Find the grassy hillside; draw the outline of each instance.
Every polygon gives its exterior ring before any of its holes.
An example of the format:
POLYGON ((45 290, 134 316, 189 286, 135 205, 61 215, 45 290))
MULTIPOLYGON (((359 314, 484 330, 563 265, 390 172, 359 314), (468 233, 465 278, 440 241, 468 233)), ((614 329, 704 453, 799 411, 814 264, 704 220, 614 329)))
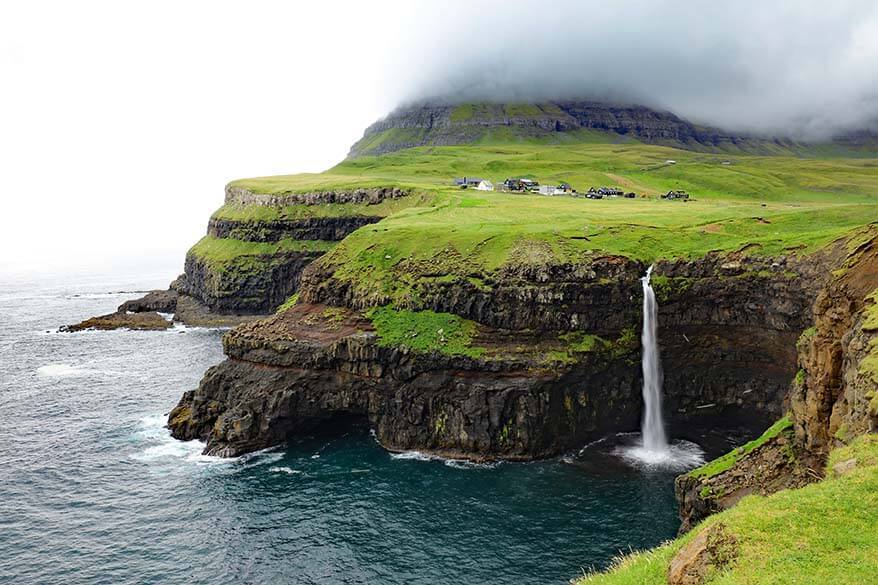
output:
MULTIPOLYGON (((878 221, 878 160, 711 155, 647 145, 578 144, 571 146, 480 146, 416 148, 379 156, 347 160, 323 174, 248 179, 234 183, 257 192, 276 193, 365 186, 406 186, 420 195, 341 212, 380 212, 387 217, 381 223, 357 230, 329 253, 323 261, 339 266, 335 276, 353 281, 356 286, 402 300, 411 292, 410 285, 423 271, 456 274, 485 273, 508 263, 531 263, 584 260, 591 254, 620 254, 648 262, 661 257, 696 257, 713 250, 736 250, 746 247, 753 255, 809 252, 866 223, 878 221), (544 183, 568 182, 581 191, 591 186, 616 185, 638 194, 638 198, 595 200, 457 189, 449 185, 456 176, 480 176, 498 183, 510 176, 530 176, 544 183), (672 189, 687 189, 696 200, 683 203, 661 200, 658 195, 672 189)), ((224 217, 283 215, 284 211, 272 208, 226 208, 217 213, 224 217)), ((295 213, 322 213, 321 206, 297 206, 295 213)))
POLYGON ((857 584, 874 582, 878 568, 878 468, 878 434, 863 435, 850 445, 831 453, 826 480, 798 490, 783 491, 767 497, 749 496, 732 509, 712 516, 690 533, 654 550, 634 554, 619 560, 609 572, 582 578, 577 585, 645 585, 666 583, 669 564, 676 554, 703 531, 720 524, 736 541, 736 550, 725 567, 708 573, 705 583, 712 585, 740 584, 789 584, 810 583, 857 584), (857 467, 841 477, 835 477, 832 466, 854 459, 857 467))

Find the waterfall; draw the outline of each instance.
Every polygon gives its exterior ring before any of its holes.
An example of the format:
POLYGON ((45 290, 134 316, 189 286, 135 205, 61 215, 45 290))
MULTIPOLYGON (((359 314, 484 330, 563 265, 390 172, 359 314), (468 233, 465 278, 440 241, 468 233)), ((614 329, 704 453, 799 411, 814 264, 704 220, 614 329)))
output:
POLYGON ((642 362, 643 383, 642 390, 644 409, 641 432, 637 439, 624 440, 624 436, 632 433, 619 433, 620 443, 612 452, 634 466, 649 469, 664 469, 677 471, 695 468, 704 462, 704 452, 697 444, 684 440, 677 440, 669 444, 665 430, 662 415, 662 397, 663 379, 658 347, 657 327, 658 309, 655 294, 650 282, 654 266, 650 266, 645 275, 641 279, 643 294, 642 362))
POLYGON ((664 452, 668 450, 668 444, 663 422, 661 406, 663 378, 658 348, 657 333, 657 304, 654 291, 650 283, 653 266, 649 266, 645 276, 641 278, 643 290, 643 329, 641 338, 642 346, 642 362, 643 384, 642 390, 644 405, 644 412, 642 422, 642 445, 645 450, 655 452, 664 452))

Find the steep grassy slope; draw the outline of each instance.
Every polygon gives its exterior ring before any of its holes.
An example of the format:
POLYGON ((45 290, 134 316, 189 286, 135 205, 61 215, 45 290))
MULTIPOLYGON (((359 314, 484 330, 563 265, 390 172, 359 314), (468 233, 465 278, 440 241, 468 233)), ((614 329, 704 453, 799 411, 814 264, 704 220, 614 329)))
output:
POLYGON ((735 544, 727 551, 724 566, 708 568, 703 572, 705 584, 718 585, 747 583, 758 584, 832 583, 837 584, 857 584, 874 582, 878 566, 878 465, 878 434, 863 435, 849 446, 834 451, 830 457, 827 479, 798 490, 783 491, 768 497, 749 496, 734 508, 711 517, 690 533, 654 550, 631 555, 620 560, 609 572, 586 577, 578 581, 578 585, 643 585, 667 583, 669 566, 676 555, 704 532, 723 525, 727 539, 735 544), (845 469, 840 476, 832 468, 841 463, 840 469, 845 469))

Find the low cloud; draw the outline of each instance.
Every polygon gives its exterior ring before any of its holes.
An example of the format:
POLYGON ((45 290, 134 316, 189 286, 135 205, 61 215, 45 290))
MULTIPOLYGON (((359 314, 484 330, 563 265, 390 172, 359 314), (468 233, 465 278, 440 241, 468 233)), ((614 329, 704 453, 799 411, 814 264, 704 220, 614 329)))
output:
POLYGON ((428 99, 455 101, 529 101, 585 98, 636 103, 669 110, 693 121, 738 131, 816 139, 865 128, 876 129, 878 118, 878 6, 873 1, 823 2, 760 2, 746 0, 728 3, 689 2, 664 0, 602 1, 545 0, 461 2, 424 5, 411 15, 410 39, 396 66, 396 92, 402 104, 428 99))

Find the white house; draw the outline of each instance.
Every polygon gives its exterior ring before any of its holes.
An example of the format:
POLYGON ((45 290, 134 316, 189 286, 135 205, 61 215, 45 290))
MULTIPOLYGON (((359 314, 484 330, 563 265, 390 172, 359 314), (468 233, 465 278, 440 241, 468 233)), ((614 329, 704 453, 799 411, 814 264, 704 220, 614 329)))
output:
POLYGON ((486 191, 494 191, 494 186, 492 182, 488 180, 481 180, 476 187, 477 190, 486 191))
POLYGON ((543 195, 555 195, 556 192, 560 192, 556 186, 548 185, 539 185, 539 193, 543 195))

